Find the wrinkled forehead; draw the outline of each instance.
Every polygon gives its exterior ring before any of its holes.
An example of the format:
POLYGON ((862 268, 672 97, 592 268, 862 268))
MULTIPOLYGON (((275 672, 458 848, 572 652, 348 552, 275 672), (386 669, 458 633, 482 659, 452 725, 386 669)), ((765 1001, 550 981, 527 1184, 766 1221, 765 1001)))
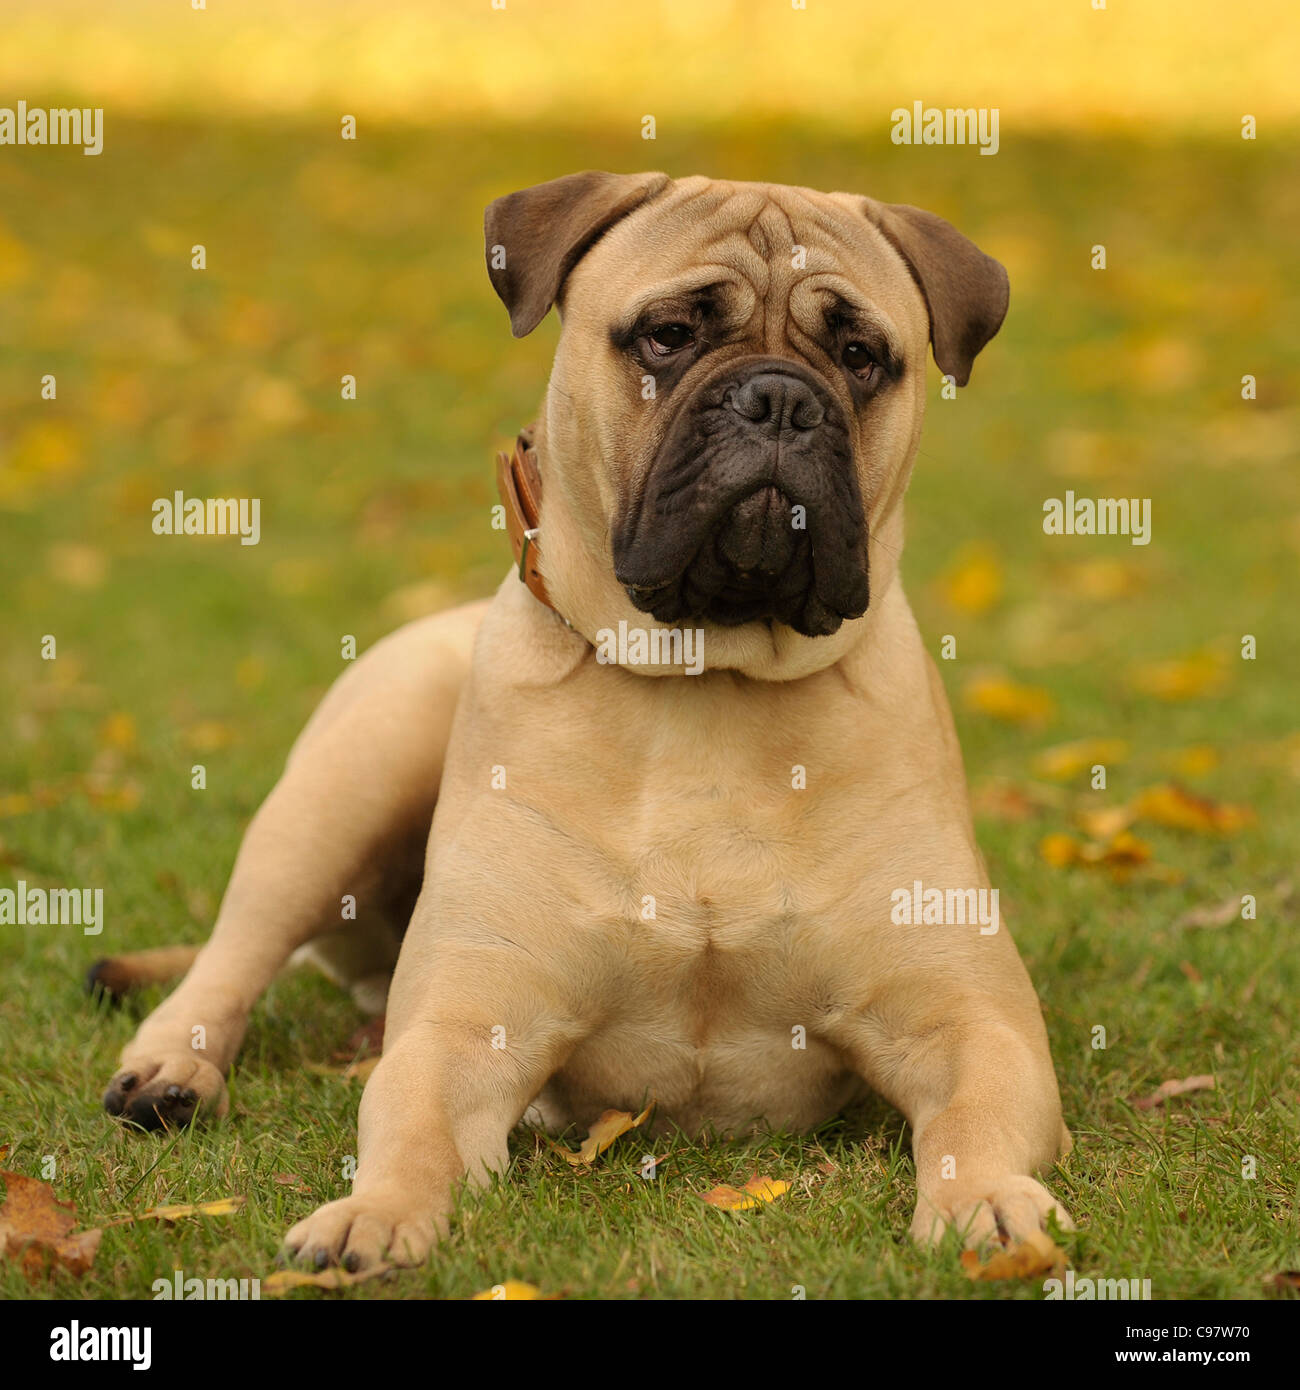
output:
POLYGON ((900 336, 911 338, 925 315, 923 300, 903 260, 853 200, 795 187, 691 178, 680 181, 613 227, 580 263, 570 278, 565 310, 582 318, 633 320, 660 301, 676 301, 715 284, 729 287, 740 300, 771 314, 804 317, 834 299, 885 320, 900 336))

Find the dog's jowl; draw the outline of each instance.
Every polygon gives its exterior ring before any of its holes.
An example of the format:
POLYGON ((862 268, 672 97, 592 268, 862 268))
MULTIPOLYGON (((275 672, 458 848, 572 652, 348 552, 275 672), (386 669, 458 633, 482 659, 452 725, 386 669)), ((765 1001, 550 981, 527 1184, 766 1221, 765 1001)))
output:
MULTIPOLYGON (((486 214, 488 274, 518 337, 558 307, 562 326, 545 402, 499 473, 516 560, 493 598, 410 624, 374 647, 336 683, 294 747, 284 774, 248 830, 210 941, 124 1052, 105 1105, 147 1128, 228 1111, 226 1079, 257 997, 295 951, 310 955, 370 1009, 388 1008, 384 1053, 360 1101, 359 1166, 351 1195, 322 1207, 287 1233, 288 1248, 316 1264, 420 1263, 445 1231, 457 1184, 504 1168, 510 1131, 524 1115, 556 1128, 655 1102, 653 1123, 738 1133, 755 1124, 812 1127, 870 1089, 901 1109, 912 1129, 918 1191, 913 1235, 1019 1239, 1065 1213, 1034 1175, 1069 1147, 1040 1009, 976 847, 952 716, 902 589, 903 499, 921 431, 929 356, 960 387, 1006 314, 1006 273, 939 216, 859 195, 668 176, 582 173, 499 198, 486 214)), ((130 983, 130 961, 118 960, 99 977, 130 983)))

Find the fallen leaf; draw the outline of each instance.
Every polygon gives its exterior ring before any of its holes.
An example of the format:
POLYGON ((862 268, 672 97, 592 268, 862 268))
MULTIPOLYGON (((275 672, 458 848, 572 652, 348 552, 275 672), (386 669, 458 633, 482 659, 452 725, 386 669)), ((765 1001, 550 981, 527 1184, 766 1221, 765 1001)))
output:
POLYGON ((261 1294, 276 1296, 298 1287, 311 1287, 323 1289, 338 1289, 352 1286, 382 1276, 393 1267, 383 1262, 354 1273, 338 1267, 333 1267, 317 1272, 309 1272, 294 1270, 278 1270, 260 1282, 261 1294))
POLYGON ((183 736, 188 747, 197 752, 212 752, 222 750, 235 742, 236 732, 231 726, 215 720, 204 720, 191 725, 184 730, 183 736))
POLYGON ((1125 881, 1140 870, 1146 876, 1169 882, 1179 882, 1182 876, 1178 871, 1152 862, 1151 846, 1127 831, 1122 831, 1105 841, 1084 841, 1065 833, 1056 833, 1046 836, 1040 843, 1040 854, 1045 861, 1057 868, 1073 866, 1100 867, 1108 869, 1117 881, 1125 881))
POLYGON ((1093 809, 1083 809, 1076 811, 1074 818, 1079 827, 1095 840, 1109 840, 1128 828, 1133 823, 1134 813, 1130 805, 1123 805, 1093 809))
POLYGON ((1266 1285, 1278 1289, 1287 1289, 1300 1290, 1300 1271, 1287 1270, 1277 1272, 1267 1277, 1265 1281, 1266 1285))
POLYGON ((976 1251, 964 1251, 961 1256, 961 1264, 968 1277, 975 1281, 999 1281, 1063 1276, 1066 1265, 1066 1255, 1045 1232, 1034 1231, 1022 1242, 1011 1249, 994 1252, 987 1263, 982 1263, 976 1251))
POLYGON ((1066 794, 1057 788, 1027 783, 1015 783, 1003 780, 990 780, 978 786, 972 794, 972 808, 976 816, 1003 821, 1023 821, 1048 809, 1059 808, 1066 794))
POLYGON ((947 603, 962 612, 977 615, 986 612, 998 602, 1003 592, 1003 571, 996 552, 984 544, 966 547, 959 555, 956 563, 940 578, 940 586, 947 603))
POLYGON ((1217 652, 1203 651, 1185 657, 1139 664, 1130 672, 1132 687, 1141 693, 1169 702, 1189 699, 1219 691, 1226 682, 1226 664, 1217 652))
POLYGON ((701 1195, 704 1201, 720 1209, 737 1211, 750 1209, 771 1201, 790 1190, 791 1184, 786 1181, 754 1176, 740 1189, 727 1185, 721 1185, 701 1195))
POLYGON ((1148 788, 1138 794, 1130 805, 1135 818, 1166 827, 1208 833, 1231 834, 1254 822, 1254 814, 1248 806, 1226 803, 1218 803, 1192 794, 1172 782, 1148 788))
POLYGON ((653 1110, 655 1102, 651 1102, 638 1116, 633 1116, 630 1112, 618 1110, 606 1110, 591 1127, 587 1138, 576 1153, 560 1145, 551 1145, 572 1165, 589 1164, 612 1145, 618 1137, 643 1123, 653 1110))
POLYGON ((1085 599, 1111 601, 1127 597, 1141 590, 1149 581, 1148 573, 1135 563, 1118 560, 1100 558, 1065 567, 1060 574, 1061 587, 1068 593, 1085 599))
POLYGON ((1180 928, 1220 928, 1239 917, 1242 907, 1240 895, 1235 895, 1215 904, 1205 905, 1188 911, 1174 925, 1180 928))
POLYGON ((103 552, 91 546, 79 543, 59 543, 52 546, 47 555, 47 562, 50 573, 57 579, 71 587, 82 590, 92 590, 100 588, 104 582, 108 568, 108 562, 103 552))
POLYGON ((60 1267, 76 1275, 84 1275, 93 1264, 102 1236, 102 1229, 92 1229, 71 1235, 72 1227, 77 1224, 75 1203, 57 1200, 50 1184, 11 1171, 0 1171, 7 1197, 0 1207, 0 1253, 18 1263, 29 1282, 34 1282, 53 1269, 60 1267))
POLYGON ((543 1294, 536 1286, 517 1280, 508 1280, 471 1296, 471 1301, 485 1301, 544 1300, 553 1296, 543 1294))
POLYGON ((1071 780, 1098 763, 1108 765, 1124 761, 1128 755, 1128 745, 1123 739, 1091 738, 1062 744, 1041 751, 1031 760, 1031 769, 1036 775, 1059 781, 1071 780))
POLYGON ((1192 1092, 1216 1089, 1216 1081, 1214 1075, 1197 1075, 1180 1080, 1174 1079, 1165 1081, 1149 1096, 1137 1099, 1133 1102, 1136 1109, 1146 1111, 1153 1109, 1163 1104, 1168 1098, 1192 1092))
POLYGON ((305 1070, 319 1075, 339 1076, 347 1080, 358 1080, 366 1082, 381 1060, 380 1056, 371 1056, 359 1059, 343 1066, 320 1063, 306 1064, 305 1070))
POLYGON ((1211 746, 1202 744, 1170 751, 1162 755, 1161 763, 1176 775, 1187 777, 1205 776, 1217 769, 1221 760, 1218 751, 1211 746))
POLYGON ((983 676, 972 679, 964 688, 965 705, 970 709, 1007 722, 1022 724, 1043 724, 1049 719, 1054 711, 1054 703, 1049 692, 1040 687, 1023 685, 1003 676, 983 676))
POLYGON ((122 1217, 103 1223, 105 1229, 151 1219, 170 1222, 194 1215, 213 1216, 233 1215, 245 1205, 246 1198, 241 1195, 199 1203, 181 1204, 156 1207, 122 1217))

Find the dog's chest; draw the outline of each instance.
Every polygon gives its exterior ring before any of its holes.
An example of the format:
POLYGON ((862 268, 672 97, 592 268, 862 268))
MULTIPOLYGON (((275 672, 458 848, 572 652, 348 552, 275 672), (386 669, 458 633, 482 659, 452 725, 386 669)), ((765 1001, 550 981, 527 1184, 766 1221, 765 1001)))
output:
POLYGON ((660 1117, 692 1130, 706 1123, 737 1131, 760 1119, 798 1129, 815 1124, 838 1110, 856 1089, 843 1057, 816 1035, 817 1009, 825 984, 818 938, 825 939, 827 905, 815 887, 817 859, 812 847, 793 834, 776 800, 681 773, 671 799, 642 806, 635 851, 607 859, 603 901, 591 903, 618 979, 611 1009, 548 1089, 557 1121, 587 1122, 606 1108, 656 1100, 660 1117))

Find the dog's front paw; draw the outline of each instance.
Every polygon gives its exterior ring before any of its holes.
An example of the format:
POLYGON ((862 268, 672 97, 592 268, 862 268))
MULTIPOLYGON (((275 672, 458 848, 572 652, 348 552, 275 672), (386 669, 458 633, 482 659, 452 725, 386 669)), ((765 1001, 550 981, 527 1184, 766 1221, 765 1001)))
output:
POLYGON ((104 1109, 126 1123, 147 1130, 180 1128, 188 1125, 198 1116, 224 1118, 229 1111, 229 1096, 224 1076, 213 1064, 189 1051, 161 1054, 146 1059, 124 1058, 123 1066, 113 1078, 103 1098, 104 1109))
POLYGON ((319 1268, 338 1263, 351 1272, 382 1262, 411 1267, 423 1263, 440 1232, 432 1213, 426 1207, 390 1194, 353 1195, 325 1205, 287 1232, 281 1254, 319 1268))
POLYGON ((950 1226, 955 1229, 967 1248, 973 1248, 998 1239, 1009 1245, 1019 1244, 1032 1233, 1046 1230, 1049 1218, 1054 1215, 1061 1230, 1074 1230, 1074 1223, 1061 1205, 1043 1185, 1028 1176, 1008 1174, 973 1187, 964 1186, 950 1195, 935 1189, 920 1195, 911 1227, 911 1238, 921 1244, 938 1244, 950 1226))

